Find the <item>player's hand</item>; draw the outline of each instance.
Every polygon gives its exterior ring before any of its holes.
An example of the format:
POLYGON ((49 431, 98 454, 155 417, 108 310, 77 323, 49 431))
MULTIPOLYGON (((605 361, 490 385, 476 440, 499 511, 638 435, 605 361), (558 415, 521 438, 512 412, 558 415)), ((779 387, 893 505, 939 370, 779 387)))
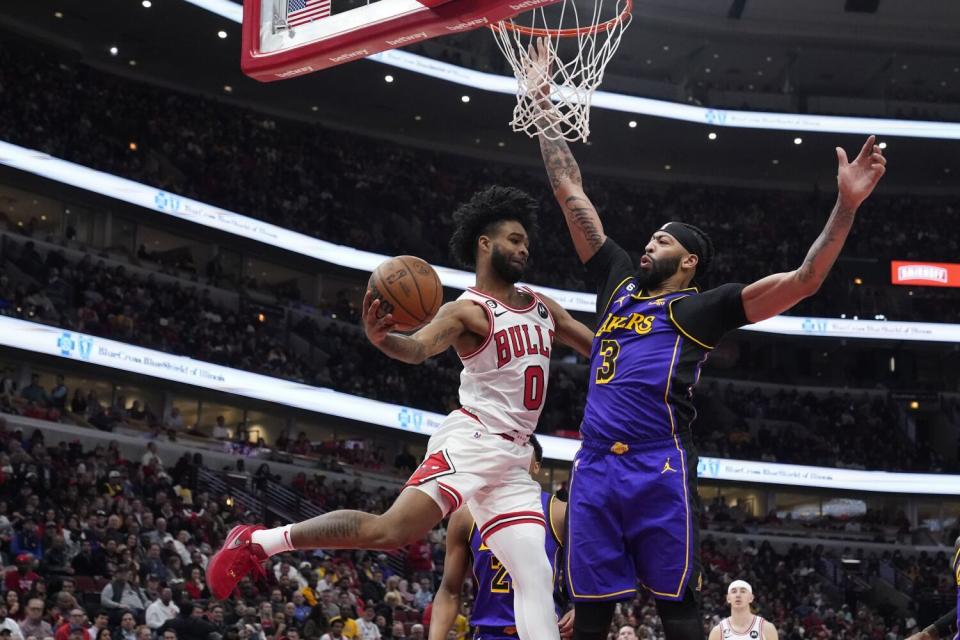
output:
POLYGON ((543 106, 550 105, 549 98, 551 91, 551 82, 552 70, 551 57, 552 53, 550 48, 549 41, 541 36, 528 46, 526 63, 527 69, 528 86, 526 88, 534 102, 543 106))
POLYGON ((871 135, 867 140, 858 155, 852 162, 848 162, 847 155, 843 148, 837 146, 836 150, 838 161, 838 184, 839 198, 843 206, 855 209, 870 195, 885 172, 886 159, 880 147, 875 144, 875 136, 871 135))
POLYGON ((570 609, 559 621, 559 631, 561 640, 569 640, 572 638, 574 626, 575 613, 574 609, 570 609))
POLYGON ((372 292, 368 289, 365 294, 362 305, 362 321, 367 338, 375 345, 379 345, 384 340, 395 324, 392 314, 387 314, 380 318, 380 313, 381 301, 373 297, 372 292))

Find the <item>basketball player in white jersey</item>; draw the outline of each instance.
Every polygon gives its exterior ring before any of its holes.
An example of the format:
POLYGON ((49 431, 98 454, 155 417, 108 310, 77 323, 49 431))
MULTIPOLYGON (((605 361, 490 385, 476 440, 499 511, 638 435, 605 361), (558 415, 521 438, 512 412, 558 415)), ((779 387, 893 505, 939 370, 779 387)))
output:
POLYGON ((442 518, 467 504, 485 542, 513 578, 517 630, 521 640, 560 640, 553 600, 553 574, 545 552, 546 527, 538 483, 528 474, 534 449, 528 443, 539 418, 547 390, 550 357, 556 339, 589 357, 593 333, 552 300, 515 284, 522 277, 529 255, 529 242, 536 229, 536 201, 514 188, 492 187, 478 193, 454 213, 456 228, 450 245, 456 259, 467 266, 476 266, 476 283, 457 300, 443 305, 431 322, 411 336, 390 332, 395 323, 389 313, 380 318, 380 304, 368 291, 363 304, 363 321, 368 340, 390 357, 415 365, 453 346, 463 362, 460 391, 461 407, 449 414, 428 444, 427 456, 389 510, 380 516, 351 510, 334 511, 300 523, 268 530, 251 524, 235 527, 207 568, 208 583, 218 600, 229 595, 243 576, 262 569, 261 564, 268 556, 292 550, 323 548, 395 549, 424 537, 442 518))
POLYGON ((731 609, 731 615, 723 620, 710 631, 709 640, 778 640, 778 633, 773 624, 752 613, 751 607, 754 597, 751 585, 744 580, 735 580, 729 585, 726 599, 731 609))

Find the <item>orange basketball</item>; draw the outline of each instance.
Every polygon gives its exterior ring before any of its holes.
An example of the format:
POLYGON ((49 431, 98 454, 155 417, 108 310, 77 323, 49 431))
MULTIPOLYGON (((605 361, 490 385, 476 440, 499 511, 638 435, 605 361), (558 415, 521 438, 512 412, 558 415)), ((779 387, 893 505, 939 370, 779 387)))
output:
POLYGON ((404 255, 388 259, 379 265, 371 275, 368 285, 374 298, 381 300, 380 317, 390 313, 397 324, 396 329, 402 331, 412 331, 421 327, 435 316, 443 301, 443 292, 440 280, 434 269, 425 261, 417 257, 404 255))

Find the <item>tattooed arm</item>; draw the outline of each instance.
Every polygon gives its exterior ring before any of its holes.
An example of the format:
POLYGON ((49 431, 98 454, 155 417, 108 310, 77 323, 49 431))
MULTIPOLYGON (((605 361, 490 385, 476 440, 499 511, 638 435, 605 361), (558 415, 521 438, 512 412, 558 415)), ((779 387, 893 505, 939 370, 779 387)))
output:
POLYGON ((743 307, 748 321, 758 322, 783 312, 818 291, 839 255, 851 229, 858 207, 872 192, 885 171, 886 160, 876 143, 874 136, 870 136, 853 162, 848 162, 844 149, 837 147, 838 164, 838 199, 822 232, 810 248, 802 265, 793 271, 770 275, 745 287, 742 292, 743 307))
POLYGON ((552 140, 540 133, 539 142, 545 167, 555 196, 562 210, 578 255, 583 263, 587 263, 603 245, 606 238, 598 213, 583 190, 580 169, 566 141, 560 135, 560 131, 555 125, 556 114, 549 98, 552 55, 550 47, 544 39, 538 39, 528 50, 529 76, 542 79, 539 83, 534 82, 533 99, 537 101, 541 113, 537 128, 558 139, 552 140))
POLYGON ((599 215, 583 189, 580 169, 566 141, 562 139, 552 140, 540 136, 539 140, 542 156, 551 187, 563 213, 580 261, 586 264, 602 246, 606 238, 599 215))
POLYGON ((428 358, 441 353, 461 340, 465 334, 471 333, 486 336, 488 319, 485 313, 480 307, 469 301, 455 301, 443 305, 432 320, 420 330, 409 336, 390 331, 396 326, 390 313, 378 318, 380 303, 368 290, 364 298, 362 310, 362 320, 366 334, 371 343, 391 358, 411 364, 419 364, 428 358))

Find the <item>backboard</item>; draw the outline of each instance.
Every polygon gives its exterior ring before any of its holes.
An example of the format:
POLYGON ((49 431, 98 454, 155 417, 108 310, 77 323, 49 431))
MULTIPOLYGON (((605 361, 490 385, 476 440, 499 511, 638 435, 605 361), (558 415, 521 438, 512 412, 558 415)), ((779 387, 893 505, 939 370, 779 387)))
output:
POLYGON ((248 76, 266 82, 296 77, 431 38, 458 33, 492 25, 530 10, 555 3, 560 0, 380 0, 351 7, 348 0, 343 0, 345 7, 331 6, 336 0, 244 0, 242 56, 241 67, 248 76))

